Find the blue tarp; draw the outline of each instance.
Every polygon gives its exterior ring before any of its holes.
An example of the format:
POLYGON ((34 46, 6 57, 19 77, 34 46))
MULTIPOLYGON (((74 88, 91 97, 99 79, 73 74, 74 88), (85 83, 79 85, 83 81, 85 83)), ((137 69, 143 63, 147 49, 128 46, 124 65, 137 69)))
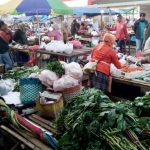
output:
POLYGON ((46 15, 42 16, 41 15, 40 21, 43 21, 48 19, 48 16, 46 15))
POLYGON ((93 8, 79 7, 72 7, 72 8, 74 11, 74 15, 79 16, 86 15, 87 17, 91 17, 95 16, 100 15, 103 10, 103 15, 109 15, 110 12, 111 15, 116 15, 120 13, 111 10, 109 13, 109 10, 110 9, 104 8, 93 8))
POLYGON ((30 21, 36 17, 34 16, 24 16, 26 17, 21 17, 17 19, 20 21, 30 21))

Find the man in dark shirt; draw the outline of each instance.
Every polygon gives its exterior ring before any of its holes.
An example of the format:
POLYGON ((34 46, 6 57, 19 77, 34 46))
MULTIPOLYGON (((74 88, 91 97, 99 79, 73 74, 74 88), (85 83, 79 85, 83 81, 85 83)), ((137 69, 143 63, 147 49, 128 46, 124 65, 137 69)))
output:
POLYGON ((9 54, 9 43, 11 43, 12 39, 12 33, 7 27, 7 25, 3 22, 5 21, 0 20, 0 64, 5 64, 7 70, 13 69, 12 68, 12 66, 13 64, 9 54))

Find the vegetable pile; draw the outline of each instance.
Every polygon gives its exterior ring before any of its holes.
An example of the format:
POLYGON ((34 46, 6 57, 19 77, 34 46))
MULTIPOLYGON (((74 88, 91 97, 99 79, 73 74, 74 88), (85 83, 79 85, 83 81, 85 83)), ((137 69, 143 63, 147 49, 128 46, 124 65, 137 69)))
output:
POLYGON ((28 78, 32 72, 33 73, 41 72, 41 70, 37 67, 39 66, 35 66, 31 68, 22 66, 23 67, 19 67, 12 69, 14 70, 9 70, 4 74, 3 79, 15 79, 16 83, 13 91, 16 92, 14 91, 18 92, 20 91, 19 88, 19 80, 22 78, 28 78))
POLYGON ((121 70, 124 72, 130 73, 131 72, 140 71, 145 70, 143 68, 136 66, 138 67, 130 67, 130 65, 126 64, 124 65, 123 65, 121 70))
MULTIPOLYGON (((149 138, 150 136, 150 117, 141 117, 141 111, 145 110, 145 108, 140 106, 141 102, 138 103, 137 99, 132 103, 128 101, 124 102, 125 101, 115 103, 110 100, 108 96, 104 95, 101 91, 94 89, 90 89, 86 91, 82 91, 79 95, 68 102, 62 111, 56 119, 55 123, 58 133, 56 137, 58 140, 58 150, 118 150, 148 150, 150 142, 149 138)), ((147 92, 146 94, 142 99, 143 105, 147 104, 147 100, 150 100, 150 96, 147 92)))
POLYGON ((137 78, 136 79, 147 82, 148 83, 150 83, 150 72, 146 72, 146 73, 137 78))

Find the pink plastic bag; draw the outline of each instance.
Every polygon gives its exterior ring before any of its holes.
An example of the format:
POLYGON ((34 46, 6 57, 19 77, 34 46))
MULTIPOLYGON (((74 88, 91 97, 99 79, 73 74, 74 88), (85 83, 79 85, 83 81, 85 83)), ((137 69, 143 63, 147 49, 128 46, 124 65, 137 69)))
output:
POLYGON ((37 45, 33 46, 29 46, 28 49, 31 51, 35 51, 40 49, 41 48, 37 45))
POLYGON ((80 41, 76 40, 71 40, 73 41, 68 41, 68 43, 73 44, 73 48, 76 49, 81 49, 83 47, 80 41))
POLYGON ((143 55, 142 51, 140 51, 136 53, 135 57, 142 57, 143 55))

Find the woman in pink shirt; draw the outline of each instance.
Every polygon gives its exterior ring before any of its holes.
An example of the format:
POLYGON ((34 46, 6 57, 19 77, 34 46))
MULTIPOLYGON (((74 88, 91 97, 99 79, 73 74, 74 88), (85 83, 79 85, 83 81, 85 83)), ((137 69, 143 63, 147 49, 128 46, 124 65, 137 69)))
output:
POLYGON ((122 47, 124 43, 124 39, 127 39, 128 37, 127 27, 126 23, 122 21, 122 17, 123 16, 119 15, 117 17, 118 23, 112 28, 108 28, 110 27, 106 28, 110 31, 116 31, 117 46, 118 48, 119 46, 121 51, 122 49, 122 47))
POLYGON ((55 40, 59 41, 62 40, 62 35, 60 27, 58 24, 54 24, 53 26, 52 24, 53 30, 54 31, 49 32, 48 35, 50 37, 54 37, 54 41, 55 40))

